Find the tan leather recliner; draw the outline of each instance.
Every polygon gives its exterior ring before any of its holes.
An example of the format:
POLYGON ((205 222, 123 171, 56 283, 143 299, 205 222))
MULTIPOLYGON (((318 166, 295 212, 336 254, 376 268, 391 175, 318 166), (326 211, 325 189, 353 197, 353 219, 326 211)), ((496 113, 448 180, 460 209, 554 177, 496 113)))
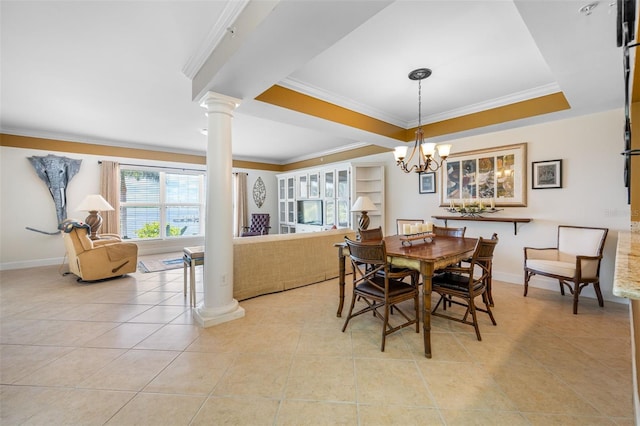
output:
POLYGON ((69 271, 85 281, 94 281, 119 276, 136 271, 137 265, 137 256, 138 248, 136 244, 122 242, 118 235, 108 234, 108 239, 92 240, 88 237, 90 232, 88 225, 78 222, 66 221, 62 233, 69 261, 69 271))

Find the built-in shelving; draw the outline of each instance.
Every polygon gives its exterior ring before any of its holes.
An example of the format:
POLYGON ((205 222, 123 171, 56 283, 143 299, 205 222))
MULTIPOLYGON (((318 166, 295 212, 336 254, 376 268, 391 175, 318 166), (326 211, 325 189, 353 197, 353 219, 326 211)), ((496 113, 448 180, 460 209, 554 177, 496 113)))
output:
POLYGON ((358 223, 359 213, 351 213, 351 206, 359 196, 368 196, 376 206, 378 210, 367 213, 371 220, 369 228, 381 226, 384 232, 384 213, 385 209, 384 194, 384 165, 377 163, 338 163, 323 168, 306 169, 278 175, 279 199, 279 229, 281 233, 304 232, 312 232, 330 228, 334 226, 338 228, 349 228, 358 223), (297 223, 297 201, 307 199, 318 199, 322 199, 323 217, 323 225, 305 225, 297 223))

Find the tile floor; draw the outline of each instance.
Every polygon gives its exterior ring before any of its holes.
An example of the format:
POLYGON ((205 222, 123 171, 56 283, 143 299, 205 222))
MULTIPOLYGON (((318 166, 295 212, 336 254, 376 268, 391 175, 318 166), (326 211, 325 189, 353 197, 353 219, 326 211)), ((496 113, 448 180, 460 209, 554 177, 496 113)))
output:
POLYGON ((58 266, 0 272, 1 345, 0 350, 0 425, 106 424, 111 425, 301 425, 305 424, 386 425, 470 425, 633 425, 630 337, 627 306, 608 302, 602 310, 592 298, 581 301, 579 316, 572 315, 570 297, 534 288, 524 299, 521 286, 494 282, 495 316, 499 326, 493 327, 484 313, 481 317, 482 342, 477 342, 472 327, 433 317, 433 359, 424 359, 421 336, 408 328, 389 337, 385 353, 380 353, 380 322, 367 314, 352 320, 346 333, 340 332, 344 320, 336 317, 337 285, 335 280, 240 302, 247 314, 244 318, 207 329, 196 327, 182 292, 182 270, 132 275, 121 279, 92 284, 78 284, 73 276, 60 276, 58 266))

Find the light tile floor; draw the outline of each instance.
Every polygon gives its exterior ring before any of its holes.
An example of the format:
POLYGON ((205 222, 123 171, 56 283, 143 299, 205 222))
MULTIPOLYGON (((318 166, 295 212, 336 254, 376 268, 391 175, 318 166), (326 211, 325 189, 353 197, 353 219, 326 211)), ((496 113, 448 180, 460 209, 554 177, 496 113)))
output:
MULTIPOLYGON (((571 297, 535 288, 524 299, 521 286, 494 282, 495 315, 498 325, 494 327, 484 313, 480 317, 483 342, 477 341, 472 327, 433 317, 433 359, 424 359, 421 335, 409 328, 388 337, 385 353, 380 352, 380 322, 368 314, 354 319, 345 333, 340 332, 344 320, 336 317, 337 284, 335 280, 240 302, 247 314, 244 318, 207 329, 196 327, 183 292, 183 269, 154 273, 136 273, 124 278, 92 284, 77 283, 73 276, 60 276, 57 266, 0 272, 0 425, 42 424, 175 425, 191 424, 282 425, 324 424, 367 425, 401 424, 492 425, 633 425, 630 336, 627 306, 608 302, 602 310, 593 299, 581 298, 579 316, 571 314, 571 297)), ((198 267, 198 300, 202 298, 201 267, 198 267)))

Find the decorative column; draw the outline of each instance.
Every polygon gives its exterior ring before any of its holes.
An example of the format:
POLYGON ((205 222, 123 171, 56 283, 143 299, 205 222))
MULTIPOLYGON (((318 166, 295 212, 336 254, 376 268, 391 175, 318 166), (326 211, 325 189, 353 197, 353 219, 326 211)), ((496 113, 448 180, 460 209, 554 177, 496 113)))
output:
POLYGON ((244 310, 233 297, 233 240, 232 155, 231 124, 234 110, 239 103, 238 99, 208 91, 201 101, 201 106, 207 109, 208 125, 208 134, 206 160, 207 166, 207 185, 205 223, 205 252, 203 281, 204 301, 194 309, 194 317, 203 328, 244 317, 244 310))

